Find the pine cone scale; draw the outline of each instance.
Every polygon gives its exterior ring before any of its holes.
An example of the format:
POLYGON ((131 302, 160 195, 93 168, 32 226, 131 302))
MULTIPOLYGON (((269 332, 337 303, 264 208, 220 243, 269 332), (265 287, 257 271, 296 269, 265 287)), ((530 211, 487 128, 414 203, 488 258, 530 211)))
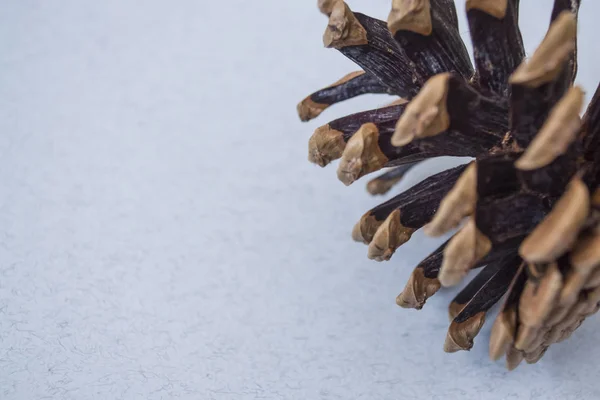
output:
POLYGON ((490 358, 506 357, 507 368, 512 370, 523 362, 536 363, 553 344, 567 339, 589 317, 600 309, 600 121, 600 86, 581 120, 584 93, 581 88, 572 86, 577 72, 577 17, 580 1, 555 0, 549 31, 530 59, 526 60, 519 25, 519 0, 469 0, 466 7, 475 57, 474 69, 459 34, 456 11, 452 0, 394 0, 388 23, 351 11, 342 0, 321 0, 320 9, 330 17, 325 41, 364 69, 310 95, 297 107, 301 120, 312 119, 336 103, 366 93, 389 93, 403 98, 390 106, 337 119, 318 129, 310 140, 309 159, 323 166, 341 157, 338 177, 347 185, 370 173, 394 166, 367 184, 371 194, 386 194, 413 168, 425 159, 441 156, 471 156, 474 162, 436 174, 367 212, 355 226, 351 237, 368 245, 368 258, 386 262, 419 228, 436 237, 460 226, 459 231, 417 266, 396 301, 400 307, 420 309, 443 286, 454 286, 473 269, 483 268, 455 298, 448 308, 451 321, 444 348, 448 352, 471 349, 491 307, 504 298, 502 309, 493 326, 490 341, 490 358))

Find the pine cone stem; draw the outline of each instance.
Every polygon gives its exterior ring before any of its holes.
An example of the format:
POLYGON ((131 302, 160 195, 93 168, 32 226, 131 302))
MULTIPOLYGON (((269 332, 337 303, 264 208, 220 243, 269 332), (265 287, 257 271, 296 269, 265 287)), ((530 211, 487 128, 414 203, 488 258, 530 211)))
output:
POLYGON ((506 97, 509 89, 508 78, 522 62, 525 56, 522 38, 518 25, 518 9, 507 0, 468 0, 466 6, 471 37, 475 51, 474 55, 479 85, 483 91, 506 97))
POLYGON ((391 94, 390 89, 373 76, 362 71, 356 71, 345 76, 335 83, 308 96, 302 102, 298 104, 298 113, 302 121, 307 122, 317 117, 325 110, 333 105, 364 94, 391 94))
POLYGON ((367 186, 367 190, 370 194, 375 195, 381 195, 385 194, 391 190, 393 186, 399 183, 408 172, 414 167, 420 163, 418 161, 413 163, 409 163, 398 167, 394 167, 377 177, 368 182, 367 186))
POLYGON ((437 74, 449 71, 456 72, 468 81, 474 74, 468 53, 450 13, 444 12, 445 3, 426 0, 393 0, 392 5, 392 10, 388 18, 388 26, 395 39, 414 65, 417 74, 425 80, 437 74))

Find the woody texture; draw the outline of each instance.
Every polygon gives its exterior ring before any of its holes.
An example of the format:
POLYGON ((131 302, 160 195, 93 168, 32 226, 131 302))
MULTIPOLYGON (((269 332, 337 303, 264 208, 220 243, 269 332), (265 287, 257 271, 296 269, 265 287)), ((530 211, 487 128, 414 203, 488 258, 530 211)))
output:
POLYGON ((434 175, 365 213, 352 230, 352 239, 368 245, 368 258, 387 262, 417 229, 435 237, 454 232, 452 237, 417 266, 396 302, 400 307, 419 309, 441 288, 459 285, 473 269, 479 271, 449 305, 450 324, 444 347, 447 352, 470 350, 492 307, 499 302, 501 311, 493 323, 489 348, 491 359, 505 358, 508 369, 540 360, 551 345, 567 339, 600 305, 600 87, 584 113, 585 91, 573 84, 577 71, 577 16, 581 0, 555 0, 547 33, 535 51, 526 58, 519 26, 519 0, 466 0, 466 11, 474 53, 474 66, 459 33, 454 0, 394 0, 387 22, 355 12, 343 0, 319 0, 319 8, 329 19, 323 38, 326 47, 333 48, 356 63, 361 69, 308 96, 297 106, 301 121, 312 120, 337 103, 366 93, 384 93, 398 97, 391 105, 339 118, 318 128, 309 141, 308 160, 323 167, 339 159, 337 176, 346 186, 369 174, 384 170, 380 176, 371 179, 366 188, 372 194, 386 194, 414 167, 424 160, 441 156, 472 157, 472 162, 434 175))

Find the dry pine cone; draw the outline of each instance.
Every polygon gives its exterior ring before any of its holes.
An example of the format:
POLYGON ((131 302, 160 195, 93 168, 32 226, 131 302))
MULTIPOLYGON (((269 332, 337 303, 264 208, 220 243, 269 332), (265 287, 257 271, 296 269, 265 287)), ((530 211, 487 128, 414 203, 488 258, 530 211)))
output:
POLYGON ((449 306, 451 322, 445 345, 445 351, 470 350, 490 308, 504 297, 501 311, 492 328, 490 355, 494 360, 506 355, 508 369, 514 369, 523 361, 537 363, 551 344, 567 339, 587 317, 597 312, 600 305, 600 151, 600 90, 596 91, 584 118, 580 119, 585 93, 573 84, 577 68, 576 54, 577 16, 580 0, 555 0, 549 31, 533 55, 527 61, 518 24, 518 0, 466 0, 466 9, 474 51, 475 69, 458 32, 458 21, 453 0, 394 0, 387 23, 350 10, 342 0, 321 0, 318 7, 330 18, 324 37, 325 46, 339 50, 363 69, 304 99, 297 108, 301 119, 308 122, 331 105, 365 93, 387 93, 401 98, 387 107, 350 115, 333 121, 317 129, 309 142, 309 160, 323 166, 339 158, 338 178, 348 185, 365 175, 386 168, 391 168, 367 184, 372 194, 386 193, 406 172, 421 161, 438 156, 474 157, 472 163, 439 173, 367 212, 353 229, 353 239, 368 244, 368 258, 385 261, 420 228, 435 237, 462 226, 453 237, 418 265, 397 301, 401 307, 420 309, 440 287, 457 285, 472 269, 483 268, 449 306))

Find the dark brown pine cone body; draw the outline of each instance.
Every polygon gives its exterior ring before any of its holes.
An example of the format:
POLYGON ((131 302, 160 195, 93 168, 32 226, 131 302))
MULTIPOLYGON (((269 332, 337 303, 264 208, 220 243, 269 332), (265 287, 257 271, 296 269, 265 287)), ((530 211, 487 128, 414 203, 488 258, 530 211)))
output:
POLYGON ((524 360, 532 364, 540 359, 551 344, 567 339, 600 305, 600 87, 596 92, 584 117, 580 119, 585 93, 573 84, 577 70, 576 46, 579 0, 555 0, 550 27, 542 43, 527 62, 518 24, 519 0, 466 0, 466 8, 474 50, 474 68, 458 31, 458 21, 453 0, 394 0, 387 23, 352 11, 342 0, 319 0, 319 7, 330 19, 323 39, 326 46, 339 50, 363 69, 304 99, 297 107, 302 120, 308 121, 336 103, 366 93, 387 93, 401 98, 389 106, 340 118, 316 130, 309 142, 309 160, 323 166, 339 158, 338 178, 348 185, 365 175, 386 168, 391 168, 368 183, 369 193, 386 194, 414 166, 426 159, 441 156, 465 156, 475 158, 472 163, 436 174, 366 213, 353 229, 353 239, 368 244, 368 257, 380 261, 389 260, 397 249, 422 227, 430 236, 439 236, 461 226, 457 233, 417 267, 396 302, 402 307, 420 309, 442 286, 456 286, 471 269, 483 268, 456 297, 449 307, 451 321, 444 349, 449 352, 470 349, 491 307, 504 298, 502 310, 493 326, 489 353, 494 360, 504 355, 511 370, 524 360))

